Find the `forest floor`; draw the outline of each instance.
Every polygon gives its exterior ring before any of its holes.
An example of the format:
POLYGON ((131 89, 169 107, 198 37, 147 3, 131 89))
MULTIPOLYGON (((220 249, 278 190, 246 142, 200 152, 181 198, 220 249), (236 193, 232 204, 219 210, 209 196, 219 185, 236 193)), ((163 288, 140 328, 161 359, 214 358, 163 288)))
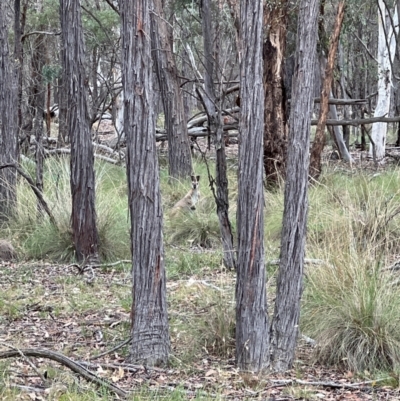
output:
MULTIPOLYGON (((97 388, 56 362, 41 358, 27 358, 22 355, 24 349, 44 349, 58 352, 90 369, 97 376, 105 379, 132 394, 128 399, 166 399, 183 400, 187 399, 268 400, 274 401, 299 400, 400 400, 400 391, 370 376, 366 373, 361 377, 348 372, 316 365, 311 362, 312 347, 301 340, 299 345, 294 369, 283 375, 271 375, 260 377, 241 374, 235 369, 233 355, 222 357, 213 356, 205 350, 185 361, 183 357, 191 346, 185 339, 184 330, 171 322, 171 343, 172 349, 171 366, 167 368, 147 368, 126 363, 128 345, 95 359, 98 355, 114 348, 128 338, 131 278, 128 266, 95 269, 94 280, 87 280, 89 276, 79 274, 76 266, 59 265, 38 262, 21 264, 7 263, 0 264, 0 352, 15 349, 21 350, 21 357, 0 360, 0 400, 40 400, 119 399, 115 394, 99 398, 83 396, 89 392, 96 394, 97 388), (67 395, 72 391, 76 393, 75 398, 67 395)), ((235 273, 220 270, 178 280, 167 280, 170 320, 177 316, 188 320, 207 313, 207 308, 199 300, 207 290, 230 291, 229 299, 233 300, 235 273)))

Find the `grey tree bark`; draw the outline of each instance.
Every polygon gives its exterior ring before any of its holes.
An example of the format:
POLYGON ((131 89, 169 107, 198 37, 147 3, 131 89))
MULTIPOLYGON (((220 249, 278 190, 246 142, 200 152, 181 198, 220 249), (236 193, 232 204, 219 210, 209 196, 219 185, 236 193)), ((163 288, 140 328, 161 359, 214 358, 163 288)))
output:
POLYGON ((288 133, 287 122, 286 99, 284 84, 284 60, 286 48, 287 37, 286 37, 289 9, 289 4, 287 0, 275 0, 268 3, 267 10, 264 16, 264 26, 268 27, 263 48, 264 72, 264 82, 265 104, 264 117, 265 121, 264 142, 264 166, 266 175, 265 179, 268 187, 276 187, 285 176, 287 154, 287 137, 288 133))
POLYGON ((269 357, 269 341, 264 258, 264 217, 263 156, 264 106, 262 50, 263 0, 240 0, 240 33, 241 45, 240 88, 241 110, 239 124, 239 172, 238 185, 239 189, 237 217, 238 237, 238 252, 236 298, 236 362, 240 370, 259 372, 264 370, 268 367, 269 357))
MULTIPOLYGON (((34 42, 36 46, 32 61, 32 66, 35 71, 35 76, 36 80, 35 85, 37 90, 35 93, 33 102, 35 106, 35 117, 33 121, 33 133, 35 137, 36 145, 35 143, 36 179, 36 187, 43 193, 43 165, 44 161, 43 136, 43 116, 45 100, 45 89, 44 80, 42 74, 42 70, 45 63, 45 42, 44 35, 39 34, 34 42)), ((42 206, 39 200, 37 205, 39 213, 42 210, 42 206)))
MULTIPOLYGON (((212 41, 212 31, 211 0, 201 0, 201 6, 202 28, 204 44, 204 93, 202 99, 208 118, 210 132, 214 132, 213 137, 216 156, 216 176, 215 180, 216 188, 216 194, 214 194, 217 206, 217 212, 218 216, 224 255, 223 258, 225 266, 229 269, 236 269, 236 256, 233 241, 232 227, 229 218, 229 208, 228 185, 225 145, 223 138, 223 127, 221 111, 217 109, 215 90, 213 81, 214 71, 214 63, 212 41)), ((211 184, 213 189, 213 182, 211 184)))
MULTIPOLYGON (((42 140, 43 140, 43 129, 45 101, 45 84, 43 74, 43 68, 46 60, 46 42, 44 34, 37 34, 34 40, 34 51, 31 62, 33 86, 32 93, 32 106, 34 110, 33 129, 33 134, 35 137, 36 182, 36 187, 43 193, 43 174, 44 152, 42 140)), ((36 5, 36 13, 38 17, 43 11, 43 3, 41 0, 37 0, 36 5)), ((37 203, 38 216, 40 217, 43 207, 39 199, 37 203)), ((45 31, 46 27, 40 24, 39 29, 41 31, 45 31)))
MULTIPOLYGON (((18 83, 16 69, 13 64, 9 49, 8 36, 9 29, 8 8, 7 2, 1 1, 0 4, 0 165, 8 164, 17 162, 17 136, 18 132, 17 105, 17 87, 18 83)), ((8 219, 13 212, 16 202, 16 170, 7 168, 0 171, 0 221, 8 219)))
POLYGON ((187 119, 184 108, 183 97, 182 91, 179 84, 178 75, 175 59, 172 49, 172 31, 167 23, 161 0, 153 0, 154 4, 154 11, 151 15, 151 34, 153 46, 153 51, 152 53, 159 84, 164 109, 165 119, 165 127, 167 134, 168 141, 169 173, 170 177, 177 178, 189 178, 192 173, 192 164, 190 147, 187 126, 187 119))
POLYGON ((86 95, 87 82, 84 69, 85 51, 83 32, 82 28, 80 0, 60 0, 60 13, 62 36, 62 54, 63 82, 66 92, 66 107, 67 113, 66 118, 68 133, 71 143, 71 156, 70 160, 71 176, 70 181, 72 200, 71 222, 75 247, 76 257, 79 262, 91 263, 98 261, 98 235, 96 223, 95 200, 95 184, 93 147, 91 137, 88 109, 86 95))
POLYGON ((23 58, 23 49, 21 39, 22 35, 21 18, 21 0, 14 0, 14 57, 15 61, 14 65, 17 83, 17 107, 18 129, 22 128, 22 80, 23 58))
POLYGON ((167 363, 170 347, 166 295, 166 283, 162 227, 163 219, 160 190, 158 163, 155 138, 155 123, 152 74, 151 42, 150 38, 151 26, 150 20, 151 0, 121 0, 120 5, 122 24, 122 76, 124 96, 124 128, 127 144, 127 167, 129 207, 131 219, 131 237, 133 285, 132 290, 131 329, 132 344, 130 350, 130 360, 135 363, 141 363, 147 365, 158 365, 167 363))
POLYGON ((291 99, 291 111, 289 119, 289 140, 286 177, 283 224, 281 240, 281 250, 279 271, 277 281, 277 292, 274 311, 274 315, 271 326, 271 345, 272 349, 271 362, 272 368, 277 371, 284 371, 292 367, 298 332, 298 327, 302 289, 308 203, 308 188, 309 146, 311 115, 313 104, 313 86, 316 51, 317 23, 319 0, 301 0, 299 9, 296 50, 296 56, 291 99))

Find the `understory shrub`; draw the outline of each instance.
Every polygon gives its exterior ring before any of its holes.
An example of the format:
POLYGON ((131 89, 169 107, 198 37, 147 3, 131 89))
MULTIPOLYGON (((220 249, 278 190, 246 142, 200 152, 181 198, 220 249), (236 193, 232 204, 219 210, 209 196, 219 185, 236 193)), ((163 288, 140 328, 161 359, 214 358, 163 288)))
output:
POLYGON ((302 332, 317 341, 314 355, 317 361, 323 363, 343 366, 353 371, 368 371, 393 369, 400 368, 400 287, 396 284, 392 273, 381 268, 377 263, 358 255, 352 258, 337 258, 333 266, 321 265, 311 267, 307 270, 306 289, 304 294, 301 321, 302 332))
MULTIPOLYGON (((37 211, 37 200, 33 192, 25 181, 20 179, 18 183, 17 192, 18 206, 15 214, 4 229, 20 247, 27 258, 40 259, 48 259, 59 262, 68 262, 74 260, 74 248, 72 232, 70 225, 71 204, 69 162, 66 158, 54 158, 45 161, 44 172, 44 197, 57 223, 57 228, 52 224, 49 218, 45 213, 37 211)), ((99 252, 102 260, 128 259, 130 255, 129 224, 127 216, 127 209, 126 182, 123 168, 109 165, 103 162, 96 162, 95 166, 96 174, 96 202, 97 224, 99 236, 99 252)))

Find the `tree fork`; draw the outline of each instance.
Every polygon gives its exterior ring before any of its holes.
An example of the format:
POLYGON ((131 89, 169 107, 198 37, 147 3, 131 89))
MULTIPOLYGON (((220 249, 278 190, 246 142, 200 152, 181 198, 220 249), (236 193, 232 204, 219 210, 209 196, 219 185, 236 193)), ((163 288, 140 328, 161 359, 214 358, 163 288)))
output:
POLYGON ((330 42, 327 64, 326 63, 325 75, 321 97, 320 113, 310 157, 310 168, 309 175, 317 181, 322 171, 321 157, 325 144, 325 130, 327 117, 329 110, 329 96, 332 84, 334 63, 336 56, 339 38, 345 10, 345 0, 342 0, 339 4, 333 33, 330 42))

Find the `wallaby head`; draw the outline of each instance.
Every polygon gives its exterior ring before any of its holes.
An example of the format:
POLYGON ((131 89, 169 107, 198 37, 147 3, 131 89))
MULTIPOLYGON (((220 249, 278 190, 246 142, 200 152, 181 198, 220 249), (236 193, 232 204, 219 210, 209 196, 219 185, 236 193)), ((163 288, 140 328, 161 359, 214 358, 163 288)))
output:
POLYGON ((180 200, 174 205, 172 209, 172 213, 175 214, 180 210, 183 209, 188 209, 195 210, 197 206, 195 206, 198 201, 200 196, 199 185, 200 176, 191 175, 192 187, 190 191, 180 200))
POLYGON ((198 189, 199 185, 200 176, 198 174, 197 176, 191 175, 192 185, 192 189, 194 190, 198 189))

